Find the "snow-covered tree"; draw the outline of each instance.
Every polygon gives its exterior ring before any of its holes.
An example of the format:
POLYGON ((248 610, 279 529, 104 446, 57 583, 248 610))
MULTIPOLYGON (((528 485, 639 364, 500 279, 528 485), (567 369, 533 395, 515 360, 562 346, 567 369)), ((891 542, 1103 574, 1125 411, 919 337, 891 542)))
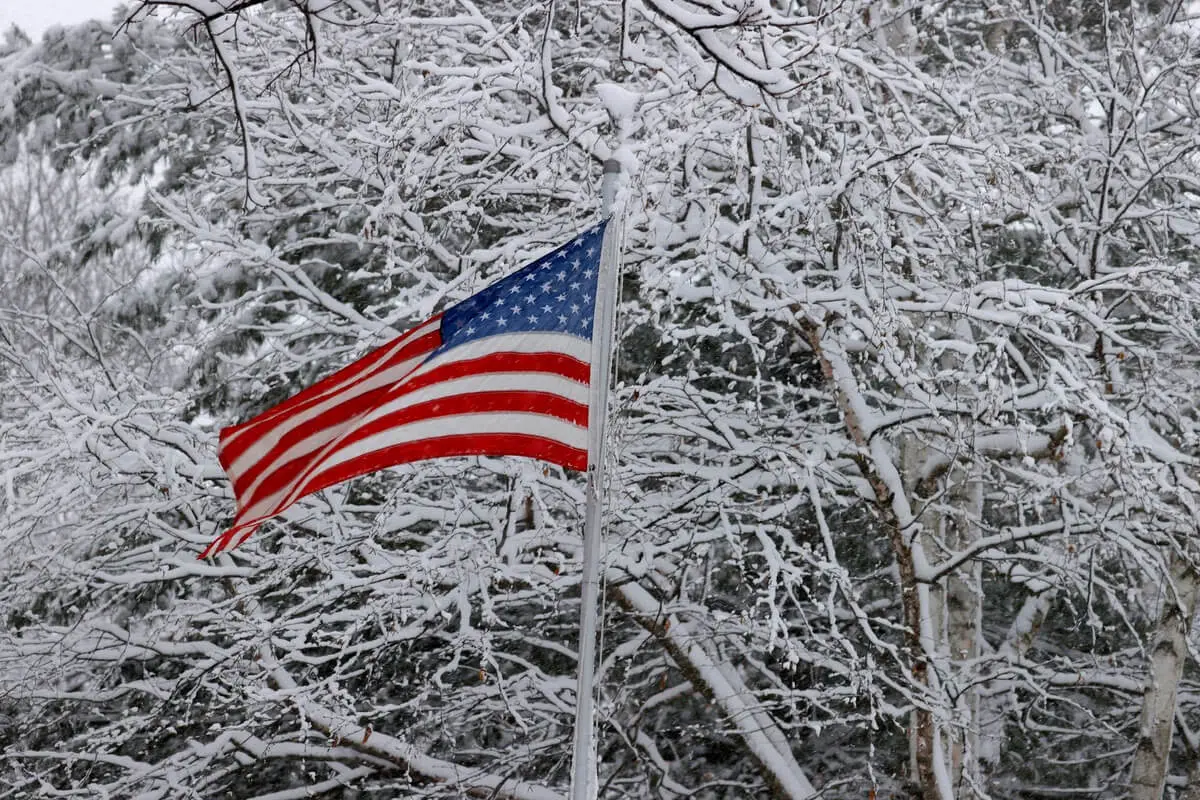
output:
MULTIPOLYGON (((3 51, 6 175, 86 176, 88 185, 45 243, 3 253, 7 279, 40 288, 6 305, 7 347, 0 424, 0 470, 5 476, 0 721, 7 795, 293 797, 336 795, 563 797, 569 780, 582 497, 580 477, 526 462, 477 458, 399 467, 314 495, 213 564, 193 556, 233 515, 214 457, 215 430, 254 414, 565 239, 596 217, 599 166, 610 155, 625 164, 623 281, 612 439, 599 716, 601 793, 606 797, 1010 797, 1181 793, 1196 760, 1195 635, 1196 240, 1195 35, 1173 4, 818 2, 784 4, 637 0, 586 3, 146 2, 125 26, 76 27, 3 51), (62 258, 49 273, 33 256, 51 249, 62 258)), ((7 204, 4 229, 45 220, 7 204)))

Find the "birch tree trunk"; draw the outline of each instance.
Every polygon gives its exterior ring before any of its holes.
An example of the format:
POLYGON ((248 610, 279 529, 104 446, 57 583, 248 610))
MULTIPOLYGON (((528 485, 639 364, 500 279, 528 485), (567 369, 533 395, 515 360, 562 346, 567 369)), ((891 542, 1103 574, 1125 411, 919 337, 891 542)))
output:
MULTIPOLYGON (((948 577, 945 591, 946 613, 946 640, 951 662, 957 665, 973 664, 979 656, 980 629, 982 624, 981 591, 981 564, 971 559, 948 577)), ((962 688, 961 683, 956 701, 957 725, 950 732, 950 763, 957 798, 969 796, 968 785, 977 773, 975 766, 978 750, 979 716, 979 694, 977 688, 962 688)), ((947 546, 956 549, 965 548, 978 539, 978 525, 983 505, 982 488, 979 482, 965 475, 955 475, 957 485, 952 493, 958 514, 944 518, 944 536, 947 546)), ((972 682, 959 668, 954 674, 972 682)))
MULTIPOLYGON (((961 666, 974 663, 980 654, 979 642, 982 621, 981 594, 981 569, 978 560, 969 560, 930 588, 930 613, 942 667, 951 683, 947 688, 954 693, 953 717, 944 732, 945 753, 956 797, 967 797, 969 793, 962 790, 964 775, 970 780, 978 773, 972 764, 978 753, 979 715, 979 694, 977 689, 954 690, 971 682, 970 676, 959 678, 961 666)), ((966 465, 954 464, 940 480, 926 480, 913 488, 921 502, 945 488, 945 498, 940 508, 927 508, 921 519, 925 532, 921 537, 929 553, 949 554, 968 547, 978 539, 978 525, 983 505, 982 486, 969 477, 966 465)), ((909 475, 922 476, 929 457, 938 455, 918 441, 912 439, 906 448, 905 463, 909 475)), ((918 743, 915 725, 910 734, 910 760, 915 764, 918 743)))
MULTIPOLYGON (((1130 782, 1130 797, 1134 800, 1159 800, 1162 796, 1168 771, 1178 688, 1187 654, 1187 638, 1200 594, 1200 574, 1181 554, 1172 557, 1169 569, 1169 584, 1153 646, 1130 782)), ((1194 784, 1189 796, 1196 794, 1194 784)))

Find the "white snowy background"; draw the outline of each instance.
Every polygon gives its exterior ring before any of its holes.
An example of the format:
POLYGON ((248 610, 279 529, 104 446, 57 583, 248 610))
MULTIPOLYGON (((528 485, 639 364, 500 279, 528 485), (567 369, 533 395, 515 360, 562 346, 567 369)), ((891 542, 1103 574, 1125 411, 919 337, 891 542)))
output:
POLYGON ((1200 684, 1197 666, 1200 332, 1200 47, 1189 4, 1171 2, 634 0, 146 1, 127 27, 49 3, 0 9, 34 34, 0 43, 0 798, 566 798, 570 779, 583 484, 580 475, 520 459, 462 458, 391 469, 308 497, 231 554, 200 562, 195 556, 233 517, 233 499, 215 456, 217 430, 259 412, 595 223, 603 159, 622 161, 623 260, 611 433, 597 729, 603 798, 1116 798, 1200 800, 1200 684))

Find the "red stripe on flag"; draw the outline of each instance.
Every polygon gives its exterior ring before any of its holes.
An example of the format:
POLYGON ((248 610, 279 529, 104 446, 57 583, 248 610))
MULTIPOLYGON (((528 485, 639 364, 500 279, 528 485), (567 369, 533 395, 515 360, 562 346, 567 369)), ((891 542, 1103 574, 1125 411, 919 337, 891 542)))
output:
MULTIPOLYGON (((345 449, 374 435, 391 430, 397 430, 412 422, 452 417, 473 413, 512 412, 550 416, 587 428, 588 406, 554 394, 516 390, 489 392, 476 392, 445 397, 420 403, 354 426, 334 447, 314 458, 311 452, 274 467, 249 494, 239 482, 235 482, 235 490, 239 498, 239 507, 245 508, 286 489, 300 476, 303 483, 287 493, 292 502, 319 489, 309 487, 311 476, 322 474, 321 465, 345 449)), ((484 450, 471 453, 505 455, 502 451, 484 450)), ((490 434, 471 434, 486 438, 490 434)))
MULTIPOLYGON (((310 494, 341 482, 392 466, 433 458, 479 455, 509 455, 535 458, 581 471, 586 469, 587 453, 585 449, 572 448, 555 440, 520 434, 471 434, 429 438, 414 442, 396 445, 359 456, 321 474, 318 481, 305 489, 305 494, 310 494)), ((223 551, 244 541, 265 521, 283 509, 274 509, 251 520, 235 520, 234 524, 205 548, 199 558, 223 551)))
MULTIPOLYGON (((271 434, 274 429, 264 429, 252 438, 237 441, 238 448, 220 447, 218 453, 221 464, 231 478, 241 508, 251 503, 241 495, 265 471, 279 469, 308 457, 338 436, 347 425, 358 424, 361 418, 388 402, 399 399, 413 392, 448 381, 471 376, 517 374, 513 385, 519 385, 519 374, 540 373, 564 377, 586 386, 590 375, 590 365, 559 353, 521 353, 503 352, 460 361, 453 361, 407 379, 400 385, 391 385, 369 390, 338 404, 284 433, 269 451, 240 473, 233 467, 237 457, 256 442, 271 434), (276 466, 275 461, 293 447, 322 433, 329 435, 315 441, 306 453, 296 456, 284 465, 276 466)), ((574 411, 565 411, 564 419, 573 420, 578 414, 574 411)), ((437 401, 421 404, 426 409, 436 407, 437 401)), ((584 420, 578 424, 586 426, 586 407, 583 407, 584 420)), ((378 431, 377 423, 371 422, 371 431, 378 431)), ((465 413, 469 408, 463 408, 453 413, 465 413)), ((548 410, 543 412, 558 416, 556 412, 548 410)))
POLYGON ((322 473, 319 480, 306 488, 306 493, 315 492, 340 482, 390 466, 428 459, 455 456, 484 455, 513 455, 537 458, 578 470, 586 470, 587 450, 573 448, 551 439, 521 434, 496 433, 488 434, 451 435, 392 446, 359 456, 322 473))
POLYGON ((435 328, 418 336, 413 336, 427 326, 422 324, 344 368, 328 376, 317 383, 244 423, 223 429, 220 433, 219 455, 223 468, 231 463, 256 441, 274 429, 269 423, 282 423, 311 407, 340 394, 350 393, 370 377, 397 365, 433 351, 441 344, 440 331, 435 328))

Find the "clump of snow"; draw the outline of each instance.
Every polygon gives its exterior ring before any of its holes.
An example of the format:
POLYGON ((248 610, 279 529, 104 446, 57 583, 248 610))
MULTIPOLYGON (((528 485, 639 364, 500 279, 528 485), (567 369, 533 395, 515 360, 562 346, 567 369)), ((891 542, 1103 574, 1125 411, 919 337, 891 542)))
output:
POLYGON ((600 83, 595 86, 597 94, 609 115, 619 128, 626 122, 634 117, 642 100, 640 95, 616 84, 608 83, 600 83))

